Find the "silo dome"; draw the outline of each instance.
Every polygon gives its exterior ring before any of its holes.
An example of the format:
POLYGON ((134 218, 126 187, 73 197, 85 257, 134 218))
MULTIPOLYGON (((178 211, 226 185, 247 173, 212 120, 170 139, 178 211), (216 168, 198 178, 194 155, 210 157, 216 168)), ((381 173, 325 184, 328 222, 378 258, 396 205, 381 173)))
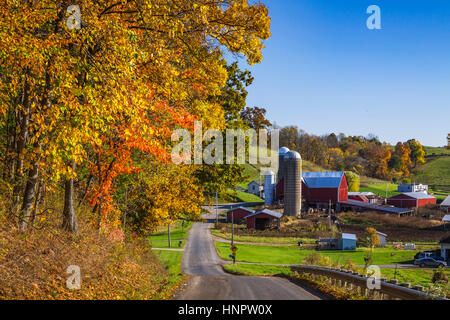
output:
POLYGON ((301 159, 301 155, 298 152, 294 151, 289 151, 285 156, 286 159, 301 159))
POLYGON ((283 155, 289 152, 290 150, 286 147, 281 147, 279 150, 279 155, 283 155))

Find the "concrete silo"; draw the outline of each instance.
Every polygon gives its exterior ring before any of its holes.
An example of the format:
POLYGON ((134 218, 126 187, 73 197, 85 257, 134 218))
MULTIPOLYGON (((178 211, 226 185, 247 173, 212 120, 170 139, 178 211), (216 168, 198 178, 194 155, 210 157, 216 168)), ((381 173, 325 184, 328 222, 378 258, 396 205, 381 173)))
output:
POLYGON ((288 148, 284 147, 283 147, 279 149, 278 164, 277 182, 279 182, 282 178, 284 174, 284 159, 286 155, 290 150, 288 148))
POLYGON ((274 200, 275 192, 275 185, 276 187, 275 180, 275 173, 271 171, 269 171, 264 173, 264 187, 265 201, 265 205, 269 205, 273 204, 274 200))
POLYGON ((301 217, 301 186, 302 166, 302 162, 301 157, 299 153, 294 151, 289 151, 284 158, 284 192, 284 215, 289 216, 294 216, 301 217))

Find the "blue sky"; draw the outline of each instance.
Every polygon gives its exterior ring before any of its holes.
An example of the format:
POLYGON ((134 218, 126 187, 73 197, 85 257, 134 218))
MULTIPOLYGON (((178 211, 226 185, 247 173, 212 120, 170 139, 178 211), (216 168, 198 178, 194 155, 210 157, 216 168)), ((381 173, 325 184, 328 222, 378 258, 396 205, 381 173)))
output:
POLYGON ((450 129, 450 0, 416 1, 397 0, 377 1, 352 0, 264 0, 272 20, 272 36, 266 43, 263 63, 249 67, 241 60, 241 67, 251 70, 255 80, 249 91, 247 106, 258 106, 267 108, 269 119, 280 125, 296 125, 307 132, 319 135, 332 132, 366 136, 370 133, 376 134, 382 141, 394 143, 412 138, 419 139, 424 145, 437 146, 447 145, 446 137, 450 129), (370 30, 366 27, 367 7, 374 4, 381 8, 382 30, 370 30))

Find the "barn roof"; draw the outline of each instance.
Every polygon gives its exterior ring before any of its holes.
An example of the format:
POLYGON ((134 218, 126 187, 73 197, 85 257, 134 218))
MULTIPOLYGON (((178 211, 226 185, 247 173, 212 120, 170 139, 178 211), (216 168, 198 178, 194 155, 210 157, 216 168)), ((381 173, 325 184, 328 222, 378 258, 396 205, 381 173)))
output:
POLYGON ((303 172, 302 175, 303 180, 308 188, 339 188, 342 179, 345 173, 343 172, 303 172))
POLYGON ((450 206, 450 194, 441 204, 441 206, 450 206))
MULTIPOLYGON (((422 192, 406 192, 406 193, 399 194, 401 195, 405 195, 412 198, 419 199, 432 199, 436 198, 432 196, 422 192)), ((399 195, 397 195, 390 198, 398 197, 399 195)))
POLYGON ((238 207, 232 208, 227 211, 227 213, 237 210, 237 209, 241 209, 249 212, 250 213, 254 213, 255 211, 242 206, 238 207))
POLYGON ((284 215, 283 214, 273 211, 266 209, 255 212, 243 218, 247 219, 247 218, 255 216, 261 214, 266 214, 272 216, 276 218, 280 218, 284 215))
POLYGON ((342 234, 342 239, 345 239, 356 240, 356 236, 355 234, 343 233, 342 234))

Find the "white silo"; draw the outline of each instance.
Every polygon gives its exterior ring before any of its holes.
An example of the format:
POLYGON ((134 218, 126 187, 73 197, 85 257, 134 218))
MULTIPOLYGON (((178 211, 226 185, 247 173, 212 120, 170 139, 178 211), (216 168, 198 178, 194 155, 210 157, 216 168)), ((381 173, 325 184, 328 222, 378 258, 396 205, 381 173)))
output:
POLYGON ((299 153, 294 151, 291 151, 286 154, 284 161, 285 170, 284 171, 284 215, 289 216, 294 216, 301 217, 301 184, 302 168, 301 157, 299 153))
POLYGON ((270 205, 273 204, 274 200, 275 192, 275 185, 276 187, 275 180, 275 173, 271 171, 268 171, 264 173, 264 183, 265 203, 266 205, 270 205))
POLYGON ((284 161, 286 154, 290 151, 287 147, 283 147, 279 149, 278 166, 277 182, 279 182, 282 178, 284 174, 284 161))

